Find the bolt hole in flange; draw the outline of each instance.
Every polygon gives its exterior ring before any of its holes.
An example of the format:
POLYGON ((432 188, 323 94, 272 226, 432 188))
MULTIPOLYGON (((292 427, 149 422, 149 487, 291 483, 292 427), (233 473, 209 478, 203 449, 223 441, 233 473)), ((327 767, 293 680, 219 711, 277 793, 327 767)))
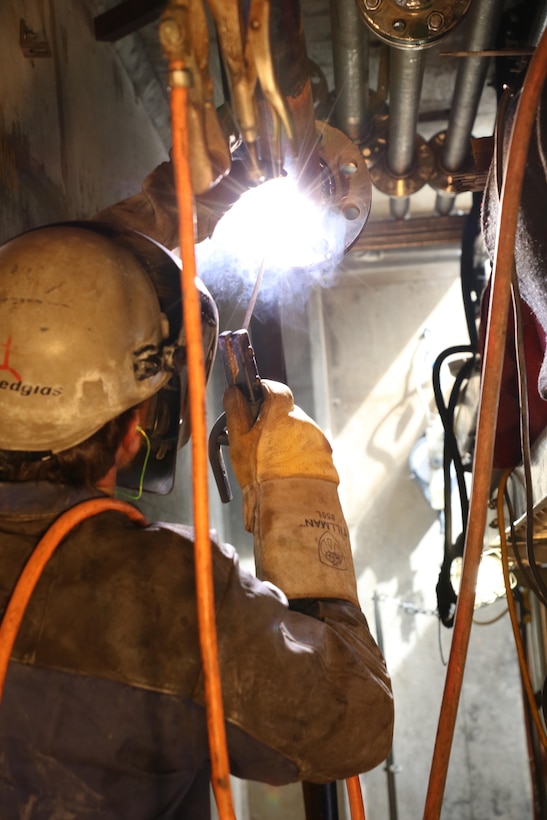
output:
POLYGON ((350 222, 358 219, 360 215, 361 211, 358 205, 355 203, 347 202, 342 207, 342 212, 345 218, 350 222))
POLYGON ((372 184, 381 192, 391 197, 407 197, 417 192, 430 181, 433 172, 434 162, 433 153, 429 145, 418 133, 415 138, 414 157, 413 164, 406 174, 395 175, 388 166, 387 144, 382 145, 382 149, 378 154, 375 165, 370 169, 372 184))
POLYGON ((372 193, 372 185, 369 170, 359 148, 341 131, 321 121, 316 121, 316 132, 322 136, 318 144, 318 149, 323 171, 322 175, 323 181, 322 189, 324 202, 334 216, 338 215, 342 219, 340 230, 344 231, 343 244, 344 250, 348 249, 358 236, 365 224, 370 212, 372 193))

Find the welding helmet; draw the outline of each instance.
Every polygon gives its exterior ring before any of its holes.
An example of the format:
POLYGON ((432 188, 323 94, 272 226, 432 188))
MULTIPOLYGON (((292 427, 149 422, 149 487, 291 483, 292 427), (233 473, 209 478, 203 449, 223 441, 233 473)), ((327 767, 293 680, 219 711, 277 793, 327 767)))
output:
MULTIPOLYGON (((172 489, 177 450, 189 439, 186 364, 179 261, 170 252, 143 234, 93 222, 58 224, 36 229, 12 239, 0 247, 0 450, 21 451, 39 459, 82 443, 118 414, 150 398, 146 428, 152 445, 144 489, 165 493, 172 489)), ((216 306, 204 285, 197 281, 201 302, 205 368, 209 375, 216 348, 218 321, 216 306)), ((134 484, 130 471, 122 483, 134 484)))

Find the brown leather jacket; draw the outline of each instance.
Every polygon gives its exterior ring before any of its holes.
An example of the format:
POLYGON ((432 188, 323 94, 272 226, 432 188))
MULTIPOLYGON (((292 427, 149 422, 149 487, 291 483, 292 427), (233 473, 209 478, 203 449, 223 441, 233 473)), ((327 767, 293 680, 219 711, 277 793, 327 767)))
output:
MULTIPOLYGON (((209 761, 194 584, 194 561, 190 529, 156 523, 142 530, 119 512, 105 512, 80 524, 61 544, 46 567, 31 600, 17 640, 0 710, 0 816, 32 819, 113 818, 209 818, 209 761)), ((292 610, 283 595, 242 570, 232 547, 212 544, 220 662, 230 762, 234 775, 278 785, 301 779, 319 783, 345 778, 379 765, 388 755, 392 738, 393 706, 389 676, 363 614, 350 603, 312 600, 302 605, 306 612, 292 610)), ((59 513, 81 500, 84 493, 57 484, 0 484, 0 612, 4 607, 23 565, 40 536, 59 513)))

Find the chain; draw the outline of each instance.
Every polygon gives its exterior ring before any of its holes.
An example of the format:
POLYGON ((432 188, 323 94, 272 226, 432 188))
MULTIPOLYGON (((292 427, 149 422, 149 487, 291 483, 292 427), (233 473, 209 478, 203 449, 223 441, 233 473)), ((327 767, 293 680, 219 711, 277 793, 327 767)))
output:
POLYGON ((379 601, 388 601, 395 604, 400 608, 408 615, 426 615, 435 617, 437 620, 439 617, 438 610, 422 608, 412 603, 408 602, 383 594, 376 594, 375 598, 379 601))

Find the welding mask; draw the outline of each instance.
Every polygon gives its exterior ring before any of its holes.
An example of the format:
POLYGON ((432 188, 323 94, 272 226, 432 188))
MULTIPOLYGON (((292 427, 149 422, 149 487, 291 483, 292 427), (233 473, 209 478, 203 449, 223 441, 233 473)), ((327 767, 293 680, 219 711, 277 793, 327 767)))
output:
MULTIPOLYGON (((179 261, 162 246, 141 234, 92 221, 48 226, 18 236, 0 247, 0 450, 26 452, 30 458, 46 457, 81 443, 124 411, 149 399, 145 428, 150 440, 150 452, 143 487, 146 491, 168 493, 173 487, 177 450, 187 442, 190 433, 187 406, 187 375, 179 261)), ((218 322, 217 307, 203 284, 199 281, 205 365, 208 377, 216 349, 218 322)), ((119 476, 121 486, 135 486, 142 467, 136 462, 119 476)))

